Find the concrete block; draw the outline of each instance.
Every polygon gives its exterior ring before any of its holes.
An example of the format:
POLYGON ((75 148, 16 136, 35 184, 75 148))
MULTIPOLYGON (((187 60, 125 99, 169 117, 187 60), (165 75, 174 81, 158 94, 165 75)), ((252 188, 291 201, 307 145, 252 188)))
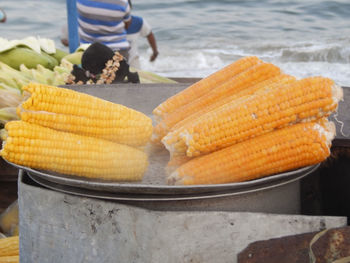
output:
POLYGON ((113 201, 107 201, 70 195, 46 189, 23 182, 20 177, 19 184, 20 235, 20 252, 21 262, 29 263, 94 262, 156 263, 161 262, 174 263, 199 262, 204 263, 215 262, 219 263, 232 262, 237 262, 237 254, 249 244, 255 241, 321 230, 321 229, 346 226, 346 217, 309 216, 243 212, 215 211, 156 211, 123 204, 113 201))

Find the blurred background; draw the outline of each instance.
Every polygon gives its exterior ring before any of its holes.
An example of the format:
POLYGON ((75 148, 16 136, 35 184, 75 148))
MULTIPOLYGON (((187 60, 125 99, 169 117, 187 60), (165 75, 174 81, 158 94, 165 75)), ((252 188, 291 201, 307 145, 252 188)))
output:
MULTIPOLYGON (((141 68, 168 77, 204 77, 243 56, 250 55, 255 55, 266 61, 274 63, 287 73, 300 77, 319 75, 332 78, 339 84, 345 86, 350 86, 350 1, 334 1, 312 0, 277 1, 267 0, 224 1, 194 0, 190 1, 178 0, 169 1, 155 0, 134 0, 132 13, 145 18, 152 27, 156 38, 160 55, 155 62, 148 62, 151 51, 145 38, 139 40, 139 44, 141 59, 141 68)), ((0 24, 0 37, 11 39, 18 39, 30 36, 38 36, 53 39, 58 47, 68 51, 60 42, 61 29, 66 24, 66 0, 52 0, 48 1, 40 0, 1 0, 0 8, 4 9, 7 15, 7 22, 0 24)))

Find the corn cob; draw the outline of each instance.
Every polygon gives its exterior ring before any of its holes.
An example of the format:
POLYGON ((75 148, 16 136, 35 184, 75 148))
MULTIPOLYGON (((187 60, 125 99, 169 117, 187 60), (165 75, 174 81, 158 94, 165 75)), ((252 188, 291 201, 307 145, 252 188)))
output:
POLYGON ((165 171, 167 175, 169 175, 179 167, 183 164, 187 162, 193 158, 188 157, 185 155, 180 155, 178 156, 171 156, 169 161, 168 162, 166 168, 165 166, 165 171))
POLYGON ((0 257, 0 263, 17 263, 21 262, 19 260, 19 255, 14 255, 16 256, 8 256, 0 257))
POLYGON ((281 74, 280 69, 272 64, 268 63, 262 63, 248 69, 240 74, 220 85, 215 88, 205 95, 187 104, 168 115, 160 122, 155 126, 152 136, 152 142, 159 142, 170 130, 175 124, 191 115, 192 114, 200 110, 209 106, 217 101, 241 91, 260 82, 281 74))
POLYGON ((250 95, 263 88, 276 86, 278 85, 291 83, 296 81, 295 77, 285 74, 281 74, 273 77, 264 81, 260 82, 257 84, 246 88, 239 92, 227 97, 224 97, 214 102, 207 107, 203 108, 196 112, 190 115, 186 118, 180 121, 171 128, 171 130, 175 130, 182 126, 184 126, 189 123, 194 121, 200 116, 204 114, 222 106, 225 104, 230 102, 238 98, 243 96, 250 95))
POLYGON ((325 121, 321 124, 309 122, 297 124, 280 129, 271 132, 242 142, 207 155, 195 158, 180 167, 168 177, 168 184, 215 184, 246 181, 259 178, 270 175, 319 163, 326 159, 330 154, 330 148, 331 142, 335 134, 335 127, 333 123, 325 121))
POLYGON ((223 106, 228 103, 238 99, 238 98, 245 97, 252 94, 261 89, 266 88, 272 88, 277 86, 286 85, 293 82, 297 80, 292 76, 284 74, 281 74, 261 82, 257 84, 247 88, 231 96, 223 98, 205 108, 201 109, 178 123, 172 127, 171 131, 177 131, 174 133, 172 133, 163 137, 162 142, 165 145, 173 145, 173 148, 178 150, 171 150, 171 152, 186 152, 186 147, 185 142, 178 136, 183 130, 182 128, 193 123, 202 115, 223 106))
POLYGON ((5 128, 8 134, 3 148, 0 153, 3 158, 11 162, 36 169, 40 169, 52 171, 64 174, 112 180, 132 181, 141 180, 148 164, 147 155, 142 151, 132 147, 96 138, 78 135, 70 133, 58 131, 22 121, 13 121, 6 124, 5 128))
MULTIPOLYGON (((190 159, 198 155, 191 154, 190 156, 188 153, 188 147, 187 142, 185 137, 184 139, 184 134, 188 132, 187 129, 189 129, 193 126, 198 122, 200 122, 203 117, 208 115, 212 112, 218 112, 222 109, 224 109, 229 106, 228 104, 233 107, 233 105, 240 105, 246 103, 249 99, 251 95, 244 95, 246 96, 239 97, 230 102, 219 107, 205 114, 204 114, 193 120, 193 122, 186 122, 183 126, 179 126, 178 129, 175 129, 167 134, 162 140, 162 142, 167 150, 168 150, 170 154, 170 158, 180 158, 184 159, 183 155, 190 159)), ((205 154, 204 152, 200 154, 205 154)), ((207 141, 208 143, 208 138, 207 141)))
POLYGON ((169 98, 158 106, 153 110, 153 114, 159 119, 163 118, 167 114, 171 113, 180 107, 190 102, 207 93, 215 87, 227 81, 236 75, 244 71, 250 67, 263 62, 260 59, 254 56, 249 56, 240 59, 234 62, 220 70, 197 82, 192 85, 184 90, 169 98))
POLYGON ((2 232, 6 235, 10 235, 12 236, 16 234, 14 233, 18 225, 19 218, 18 213, 18 201, 16 200, 15 202, 10 205, 7 209, 0 214, 0 228, 2 232))
POLYGON ((15 255, 17 256, 10 256, 0 257, 0 263, 19 263, 19 255, 15 255))
POLYGON ((21 119, 28 122, 63 131, 100 138, 132 146, 143 146, 149 141, 153 130, 151 118, 142 113, 124 106, 103 100, 93 96, 62 88, 40 84, 32 83, 23 87, 23 90, 31 92, 31 96, 18 108, 17 112, 21 119))
POLYGON ((9 237, 0 239, 0 260, 1 258, 1 257, 10 256, 14 256, 19 254, 19 237, 17 236, 13 236, 15 237, 9 237))
MULTIPOLYGON (((319 77, 309 77, 290 84, 263 89, 242 99, 228 103, 222 107, 203 115, 192 124, 187 126, 180 134, 181 139, 185 142, 187 156, 192 157, 211 152, 264 133, 295 123, 315 120, 319 118, 327 116, 334 111, 343 95, 342 90, 339 86, 335 85, 333 81, 327 78, 319 77)), ((177 150, 171 145, 165 145, 170 151, 177 150)))

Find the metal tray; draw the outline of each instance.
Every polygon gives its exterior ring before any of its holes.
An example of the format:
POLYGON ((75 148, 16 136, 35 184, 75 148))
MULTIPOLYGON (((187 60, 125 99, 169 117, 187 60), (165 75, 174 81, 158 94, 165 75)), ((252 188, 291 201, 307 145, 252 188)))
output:
MULTIPOLYGON (((239 189, 225 189, 221 191, 202 192, 194 191, 191 193, 185 194, 181 193, 175 194, 171 191, 163 191, 165 193, 162 194, 135 193, 113 192, 89 189, 60 184, 44 179, 40 176, 31 173, 27 173, 30 178, 37 183, 47 188, 64 193, 86 197, 110 200, 141 202, 159 202, 187 200, 199 200, 215 198, 221 198, 233 196, 243 195, 266 190, 292 183, 302 178, 316 169, 318 168, 315 165, 312 169, 305 173, 299 173, 296 175, 287 179, 283 178, 270 182, 266 182, 258 186, 253 185, 239 189), (165 192, 170 192, 167 195, 165 192)), ((193 190, 198 188, 194 185, 193 190)), ((203 186, 201 185, 197 186, 200 188, 203 186)))
POLYGON ((294 170, 249 181, 236 183, 205 185, 179 186, 166 185, 165 167, 169 158, 169 153, 165 149, 158 147, 152 147, 148 149, 149 159, 149 166, 142 181, 138 182, 119 182, 65 175, 47 171, 33 169, 12 163, 8 162, 16 167, 25 171, 29 174, 53 183, 79 188, 105 192, 144 195, 191 195, 207 193, 211 193, 229 191, 240 191, 243 189, 252 187, 257 188, 263 185, 277 183, 294 179, 312 172, 317 169, 318 165, 309 166, 294 170))

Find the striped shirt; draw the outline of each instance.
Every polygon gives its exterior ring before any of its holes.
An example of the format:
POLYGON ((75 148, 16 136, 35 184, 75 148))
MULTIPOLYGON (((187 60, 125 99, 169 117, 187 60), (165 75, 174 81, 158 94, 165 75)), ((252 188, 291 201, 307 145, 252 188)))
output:
POLYGON ((131 18, 130 13, 130 7, 127 0, 77 0, 78 22, 79 26, 78 31, 81 44, 88 43, 99 42, 105 44, 113 50, 124 50, 129 49, 130 45, 126 38, 125 21, 127 21, 131 18))

